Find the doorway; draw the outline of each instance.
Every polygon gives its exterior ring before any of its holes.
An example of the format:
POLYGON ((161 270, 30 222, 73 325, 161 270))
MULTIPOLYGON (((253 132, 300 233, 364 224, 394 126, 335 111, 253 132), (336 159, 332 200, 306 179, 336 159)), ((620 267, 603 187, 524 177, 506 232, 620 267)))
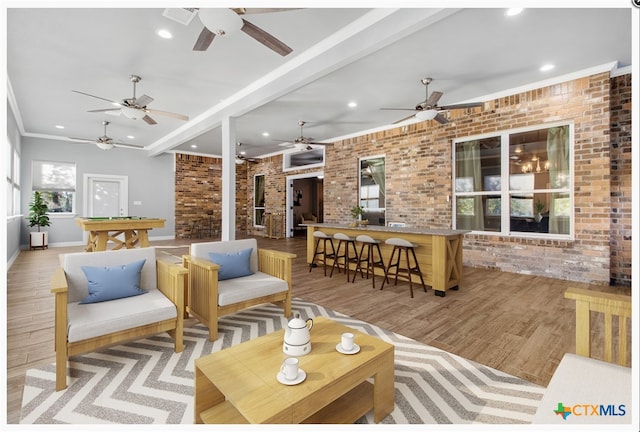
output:
POLYGON ((323 171, 295 175, 287 177, 286 209, 286 231, 287 237, 302 236, 306 236, 306 228, 301 225, 303 218, 306 220, 314 220, 320 224, 323 220, 323 171))
POLYGON ((85 174, 83 184, 84 188, 83 213, 85 217, 107 217, 124 216, 128 215, 128 176, 123 176, 96 174, 85 174))

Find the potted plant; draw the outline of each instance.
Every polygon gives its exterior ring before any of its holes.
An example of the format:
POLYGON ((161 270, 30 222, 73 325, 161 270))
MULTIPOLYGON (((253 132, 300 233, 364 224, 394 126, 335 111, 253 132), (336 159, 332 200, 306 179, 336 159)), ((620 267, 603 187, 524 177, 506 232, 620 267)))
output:
POLYGON ((351 226, 356 226, 358 225, 358 221, 361 220, 362 216, 364 213, 364 208, 360 206, 356 206, 351 208, 350 212, 353 219, 353 224, 352 222, 351 226))
POLYGON ((544 211, 545 205, 542 201, 538 200, 537 200, 535 204, 535 208, 536 212, 534 216, 535 221, 539 223, 542 219, 542 214, 540 214, 544 211))
POLYGON ((47 227, 51 225, 49 215, 47 214, 48 208, 42 197, 41 192, 35 191, 32 199, 29 205, 29 215, 27 219, 29 223, 29 227, 37 226, 39 231, 30 233, 30 250, 39 247, 44 248, 48 248, 48 233, 45 231, 41 231, 41 227, 47 227))

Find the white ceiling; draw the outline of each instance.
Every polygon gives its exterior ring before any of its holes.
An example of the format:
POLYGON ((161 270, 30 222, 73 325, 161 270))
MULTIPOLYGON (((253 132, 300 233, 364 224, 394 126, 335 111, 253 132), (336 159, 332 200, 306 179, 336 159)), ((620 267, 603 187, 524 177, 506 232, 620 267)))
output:
MULTIPOLYGON (((273 13, 243 15, 245 19, 267 31, 294 49, 284 58, 242 33, 227 37, 217 37, 205 53, 191 50, 203 26, 197 16, 188 27, 162 16, 164 9, 138 8, 7 8, 7 68, 10 103, 16 104, 24 135, 61 139, 68 137, 93 138, 103 135, 102 121, 111 121, 107 134, 114 139, 144 146, 151 156, 172 150, 221 155, 221 120, 236 116, 236 138, 251 157, 285 150, 276 139, 291 140, 300 135, 298 120, 307 121, 303 135, 323 141, 389 125, 412 112, 379 110, 383 107, 412 107, 426 98, 420 78, 433 77, 429 90, 443 91, 440 105, 483 100, 571 76, 632 65, 632 6, 627 8, 552 8, 526 9, 517 17, 507 17, 503 8, 455 9, 407 9, 309 8, 273 13), (149 108, 189 115, 189 122, 152 114, 158 124, 152 126, 140 120, 86 111, 110 107, 108 102, 71 92, 75 90, 118 101, 132 95, 131 73, 142 76, 136 95, 146 94, 154 98, 149 108), (162 27, 172 32, 173 38, 165 41, 154 33, 162 27), (556 66, 546 73, 538 70, 546 62, 556 66), (351 100, 359 104, 355 109, 346 106, 351 100)), ((120 148, 111 151, 137 151, 120 148)))

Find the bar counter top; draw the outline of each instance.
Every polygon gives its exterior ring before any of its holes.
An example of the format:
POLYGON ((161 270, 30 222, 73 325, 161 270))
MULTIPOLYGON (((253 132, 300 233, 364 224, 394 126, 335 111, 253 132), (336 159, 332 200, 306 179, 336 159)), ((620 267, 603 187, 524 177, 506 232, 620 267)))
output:
POLYGON ((391 227, 387 226, 371 225, 351 227, 349 224, 325 223, 312 223, 304 225, 319 228, 331 228, 340 229, 359 230, 364 232, 368 231, 377 232, 402 233, 409 234, 422 234, 442 236, 456 236, 465 234, 471 232, 470 230, 433 229, 416 227, 391 227))

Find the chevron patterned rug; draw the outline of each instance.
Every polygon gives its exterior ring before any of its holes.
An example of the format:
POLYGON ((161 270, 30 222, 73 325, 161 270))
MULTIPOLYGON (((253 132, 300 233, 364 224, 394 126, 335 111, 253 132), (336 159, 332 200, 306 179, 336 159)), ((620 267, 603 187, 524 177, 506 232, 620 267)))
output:
MULTIPOLYGON (((69 386, 65 391, 55 392, 55 365, 51 364, 27 371, 22 404, 21 424, 78 424, 101 423, 140 424, 193 423, 193 375, 194 359, 282 328, 287 322, 278 307, 264 304, 220 319, 220 338, 214 342, 209 342, 207 329, 199 324, 184 330, 185 348, 182 353, 174 354, 172 340, 164 334, 72 358, 69 364, 69 386)), ((295 299, 292 308, 304 318, 325 316, 362 332, 381 338, 395 346, 395 410, 381 423, 415 424, 513 423, 530 423, 542 396, 544 388, 501 372, 314 304, 295 299)), ((370 414, 360 419, 358 423, 373 423, 370 414)))

